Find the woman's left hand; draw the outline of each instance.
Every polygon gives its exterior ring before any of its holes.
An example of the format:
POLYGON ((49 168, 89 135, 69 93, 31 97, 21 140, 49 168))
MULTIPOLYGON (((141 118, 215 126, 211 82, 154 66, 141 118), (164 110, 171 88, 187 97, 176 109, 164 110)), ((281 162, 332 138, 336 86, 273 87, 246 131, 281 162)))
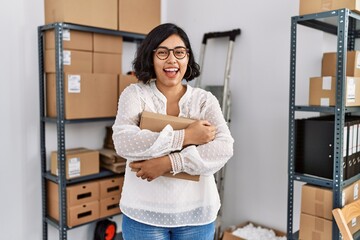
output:
POLYGON ((136 172, 136 177, 140 177, 144 180, 151 181, 162 175, 171 171, 172 169, 171 162, 169 156, 164 156, 152 159, 133 162, 130 163, 129 166, 132 170, 132 171, 136 172))

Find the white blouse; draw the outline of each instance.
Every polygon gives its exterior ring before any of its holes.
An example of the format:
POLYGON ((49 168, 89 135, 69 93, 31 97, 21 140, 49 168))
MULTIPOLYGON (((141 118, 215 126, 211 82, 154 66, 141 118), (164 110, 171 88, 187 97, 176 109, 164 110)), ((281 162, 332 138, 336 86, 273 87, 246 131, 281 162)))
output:
POLYGON ((166 227, 174 227, 190 225, 201 225, 209 223, 215 220, 220 206, 219 196, 213 174, 223 167, 233 154, 233 139, 222 114, 218 100, 211 93, 199 88, 194 88, 188 85, 185 93, 180 100, 179 104, 180 110, 179 117, 208 120, 212 125, 216 126, 216 136, 214 140, 206 144, 196 146, 192 145, 182 149, 184 137, 184 130, 173 130, 169 124, 159 133, 139 128, 140 115, 144 111, 166 114, 166 107, 167 101, 165 97, 156 87, 154 80, 148 84, 140 83, 130 85, 122 93, 119 99, 117 116, 113 128, 113 140, 117 154, 127 159, 125 178, 120 203, 121 211, 129 217, 137 221, 150 225, 166 227), (140 178, 136 177, 136 173, 129 168, 128 163, 132 161, 143 160, 164 156, 169 155, 174 173, 185 172, 194 175, 201 175, 199 182, 166 177, 159 177, 149 182, 140 178))

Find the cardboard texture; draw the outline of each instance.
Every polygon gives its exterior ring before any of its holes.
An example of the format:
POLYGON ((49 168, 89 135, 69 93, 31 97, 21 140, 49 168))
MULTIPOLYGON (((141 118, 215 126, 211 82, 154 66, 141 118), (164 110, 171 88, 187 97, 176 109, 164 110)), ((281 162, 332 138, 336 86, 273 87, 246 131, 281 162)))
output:
MULTIPOLYGON (((147 129, 156 132, 160 132, 166 125, 170 124, 174 130, 178 130, 186 128, 189 124, 193 123, 196 120, 190 119, 177 117, 149 112, 144 111, 141 115, 140 124, 140 128, 143 129, 147 129)), ((198 175, 192 175, 185 173, 179 173, 175 175, 171 174, 172 173, 168 173, 163 176, 169 177, 187 180, 198 181, 199 181, 200 176, 198 175)), ((134 172, 137 169, 133 169, 134 172)))
POLYGON ((225 229, 225 230, 223 234, 222 240, 246 240, 246 239, 239 237, 236 236, 232 234, 232 232, 239 228, 242 228, 246 226, 251 223, 252 224, 256 227, 260 227, 273 230, 276 236, 279 237, 286 236, 286 234, 284 232, 274 229, 263 226, 262 225, 250 222, 245 222, 245 223, 237 225, 236 227, 229 228, 225 229))
POLYGON ((100 200, 100 218, 102 218, 113 215, 121 213, 119 205, 120 199, 120 195, 117 196, 114 196, 100 200))
MULTIPOLYGON (((64 72, 71 72, 88 73, 92 73, 93 71, 93 56, 91 52, 74 50, 70 50, 64 49, 63 54, 63 66, 64 72)), ((56 66, 55 49, 48 49, 50 50, 45 50, 45 56, 44 69, 46 73, 55 73, 56 71, 56 66)))
POLYGON ((103 162, 101 162, 100 165, 101 167, 111 171, 115 173, 120 174, 125 173, 126 166, 126 162, 122 163, 121 162, 117 163, 107 164, 103 162))
POLYGON ((161 0, 119 0, 119 11, 118 17, 119 15, 119 30, 132 32, 146 34, 155 27, 160 24, 161 12, 161 0), (146 9, 146 11, 143 10, 146 9))
MULTIPOLYGON (((309 91, 309 105, 320 106, 335 106, 336 102, 336 77, 332 77, 314 77, 310 78, 309 91)), ((360 106, 360 77, 346 77, 345 82, 346 93, 345 94, 345 106, 360 106)))
POLYGON ((332 239, 332 221, 327 219, 321 218, 303 213, 302 214, 301 212, 300 219, 299 239, 304 240, 327 240, 332 239))
POLYGON ((77 24, 110 29, 117 30, 118 28, 118 0, 105 0, 107 1, 99 0, 45 0, 45 24, 57 22, 64 22, 77 24))
POLYGON ((112 130, 112 126, 106 126, 106 133, 105 135, 103 147, 106 149, 114 150, 115 149, 112 137, 113 132, 112 130))
MULTIPOLYGON (((65 119, 101 118, 102 117, 115 117, 117 110, 117 91, 118 85, 117 75, 113 74, 75 74, 65 73, 64 89, 65 103, 65 119)), ((56 74, 46 74, 46 103, 47 117, 57 117, 56 106, 56 74)))
MULTIPOLYGON (((65 165, 66 169, 66 179, 70 179, 99 173, 100 166, 99 159, 99 152, 97 151, 84 148, 76 148, 72 149, 66 149, 66 161, 65 165)), ((57 156, 57 151, 53 151, 50 158, 51 166, 51 174, 58 175, 57 156)))
POLYGON ((126 161, 127 160, 123 158, 118 155, 114 149, 109 149, 103 148, 98 150, 100 154, 100 160, 105 163, 107 164, 118 163, 125 163, 126 161))
MULTIPOLYGON (((63 34, 63 49, 75 50, 86 51, 93 51, 93 37, 92 33, 88 32, 73 30, 68 29, 64 29, 63 34)), ((55 31, 53 30, 47 30, 49 31, 45 31, 45 47, 47 50, 50 49, 55 49, 55 31)))
MULTIPOLYGON (((360 51, 348 51, 347 53, 346 66, 346 76, 351 77, 360 77, 360 51)), ((335 52, 328 52, 323 54, 321 75, 324 76, 331 76, 335 77, 336 75, 337 57, 337 53, 335 52)))
POLYGON ((119 84, 118 97, 120 97, 120 95, 124 89, 128 86, 133 83, 137 83, 138 81, 138 79, 133 75, 125 75, 121 74, 120 76, 119 74, 119 84))
POLYGON ((327 11, 335 10, 343 8, 348 8, 356 12, 359 12, 360 8, 360 2, 357 0, 300 0, 299 13, 299 15, 309 14, 313 13, 317 13, 327 11))
POLYGON ((102 180, 99 180, 100 192, 100 199, 104 199, 115 196, 119 196, 121 195, 124 179, 124 177, 122 176, 117 176, 119 177, 115 177, 102 180))
POLYGON ((93 55, 93 72, 96 73, 119 74, 123 73, 122 72, 122 55, 120 54, 102 53, 94 52, 93 55))
POLYGON ((104 34, 94 33, 93 36, 93 51, 95 52, 110 53, 121 54, 122 52, 123 38, 120 36, 104 34))

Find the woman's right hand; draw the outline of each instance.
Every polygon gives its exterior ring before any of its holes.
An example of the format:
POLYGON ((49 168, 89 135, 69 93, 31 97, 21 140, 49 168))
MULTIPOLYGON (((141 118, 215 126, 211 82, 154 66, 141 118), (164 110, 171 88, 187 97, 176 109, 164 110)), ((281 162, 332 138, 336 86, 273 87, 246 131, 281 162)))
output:
POLYGON ((190 145, 199 145, 207 143, 215 139, 216 130, 215 126, 212 126, 208 121, 204 120, 198 120, 188 126, 185 130, 184 142, 183 145, 184 147, 190 145))

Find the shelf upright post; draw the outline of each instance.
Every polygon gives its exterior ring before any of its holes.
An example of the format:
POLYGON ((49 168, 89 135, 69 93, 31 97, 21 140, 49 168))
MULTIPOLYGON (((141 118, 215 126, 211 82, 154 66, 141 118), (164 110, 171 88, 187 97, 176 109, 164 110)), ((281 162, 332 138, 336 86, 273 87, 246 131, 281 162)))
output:
MULTIPOLYGON (((345 94, 346 66, 346 62, 348 38, 349 16, 349 9, 339 9, 338 12, 337 47, 337 63, 336 70, 337 68, 336 81, 336 104, 335 108, 334 141, 333 185, 333 208, 342 207, 343 169, 343 142, 345 118, 345 100, 346 92, 345 94)), ((340 236, 339 230, 335 221, 333 219, 333 225, 332 229, 333 239, 341 239, 340 236)))
POLYGON ((47 203, 46 198, 47 194, 46 183, 44 176, 46 172, 46 158, 45 135, 45 123, 43 120, 45 116, 45 110, 44 105, 45 107, 44 80, 44 35, 41 27, 38 27, 38 49, 39 71, 39 82, 40 116, 40 146, 41 168, 41 173, 42 201, 42 222, 43 240, 47 240, 48 231, 46 219, 47 209, 47 203))
POLYGON ((67 240, 67 216, 66 187, 66 170, 65 139, 65 121, 64 104, 65 100, 64 95, 64 80, 63 57, 63 45, 62 41, 63 37, 63 23, 55 23, 55 52, 56 74, 56 98, 57 120, 57 151, 58 180, 59 202, 59 239, 63 240, 67 240))
POLYGON ((295 89, 296 83, 295 85, 296 69, 296 48, 297 26, 297 17, 292 17, 291 22, 291 30, 290 53, 290 86, 289 94, 290 92, 289 101, 289 133, 288 139, 289 137, 288 157, 289 161, 288 162, 288 199, 287 220, 288 218, 287 227, 287 239, 293 239, 293 207, 294 201, 293 203, 294 198, 293 194, 294 190, 294 177, 295 171, 294 167, 295 143, 295 89))

